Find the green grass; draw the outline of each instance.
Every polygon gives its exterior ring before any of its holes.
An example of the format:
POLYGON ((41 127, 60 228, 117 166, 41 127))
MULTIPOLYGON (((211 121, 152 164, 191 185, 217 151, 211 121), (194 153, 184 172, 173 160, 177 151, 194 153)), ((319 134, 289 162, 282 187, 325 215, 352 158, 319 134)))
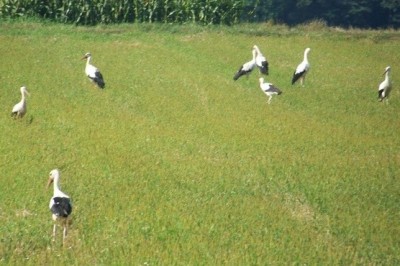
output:
POLYGON ((1 86, 0 105, 0 264, 151 265, 352 264, 399 265, 400 175, 400 91, 397 84, 400 73, 400 34, 396 31, 344 31, 313 25, 290 28, 278 25, 246 25, 231 27, 209 27, 162 25, 125 25, 88 28, 24 22, 15 23, 3 22, 0 26, 0 82, 1 86), (52 220, 47 204, 53 192, 45 189, 48 173, 52 168, 61 168, 61 188, 73 198, 73 221, 66 247, 51 242, 52 220), (253 44, 258 45, 270 62, 270 74, 266 79, 283 90, 283 95, 273 98, 271 105, 258 87, 258 72, 234 82, 232 78, 239 65, 250 59, 253 44), (94 88, 84 76, 84 61, 79 60, 88 50, 93 54, 93 62, 103 73, 107 85, 104 91, 94 88), (304 88, 290 85, 292 72, 299 62, 306 47, 311 47, 310 60, 312 67, 304 88), (383 79, 381 74, 387 65, 392 65, 393 89, 388 106, 377 101, 377 86, 383 79), (19 88, 25 84, 32 95, 28 98, 28 114, 19 122, 9 117, 12 106, 20 99, 19 88))

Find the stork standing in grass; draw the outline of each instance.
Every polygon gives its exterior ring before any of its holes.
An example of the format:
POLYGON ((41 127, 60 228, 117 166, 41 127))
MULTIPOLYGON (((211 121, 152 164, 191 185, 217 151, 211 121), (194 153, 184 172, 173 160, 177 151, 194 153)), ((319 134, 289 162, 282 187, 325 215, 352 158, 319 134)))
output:
POLYGON ((256 56, 255 61, 257 66, 262 74, 268 75, 269 73, 269 66, 268 62, 264 56, 261 52, 257 45, 254 45, 253 48, 256 52, 256 56))
POLYGON ((26 96, 30 94, 29 93, 24 85, 20 89, 21 94, 22 98, 20 102, 15 105, 14 106, 12 110, 11 116, 15 118, 21 118, 25 115, 27 111, 26 96))
POLYGON ((105 87, 105 83, 102 75, 98 68, 97 68, 91 64, 90 65, 91 57, 91 53, 86 53, 82 60, 87 60, 86 63, 85 72, 88 78, 93 82, 100 88, 102 89, 105 87))
POLYGON ((269 105, 271 101, 273 95, 279 95, 283 92, 278 88, 276 87, 271 83, 264 83, 264 78, 259 78, 260 87, 263 92, 269 97, 268 102, 269 105))
POLYGON ((305 78, 310 68, 310 65, 308 59, 308 53, 309 53, 311 49, 310 48, 306 48, 304 52, 304 58, 302 62, 298 65, 293 75, 292 80, 292 86, 296 81, 300 80, 300 83, 302 87, 304 84, 305 78))
POLYGON ((385 75, 385 78, 383 82, 381 82, 378 88, 378 95, 379 101, 384 101, 385 99, 387 104, 388 102, 388 97, 391 89, 390 76, 391 67, 389 66, 385 68, 385 72, 382 74, 385 75))
POLYGON ((63 244, 64 244, 68 229, 69 218, 72 211, 72 206, 71 201, 69 196, 64 193, 60 190, 59 182, 60 178, 60 171, 57 169, 55 169, 50 172, 47 188, 54 182, 54 192, 49 204, 49 207, 52 213, 52 219, 54 220, 53 231, 53 242, 55 239, 57 224, 58 222, 63 228, 63 244))
POLYGON ((235 81, 244 75, 249 75, 254 68, 256 64, 256 51, 253 47, 252 52, 252 60, 249 61, 245 63, 241 66, 240 67, 236 73, 233 78, 235 81))

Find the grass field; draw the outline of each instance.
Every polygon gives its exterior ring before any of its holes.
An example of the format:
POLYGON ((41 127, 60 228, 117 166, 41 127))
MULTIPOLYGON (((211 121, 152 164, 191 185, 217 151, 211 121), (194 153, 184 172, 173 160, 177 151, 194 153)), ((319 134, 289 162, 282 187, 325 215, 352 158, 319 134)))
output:
POLYGON ((400 87, 400 33, 396 31, 344 31, 309 25, 292 28, 269 24, 228 27, 208 27, 161 25, 126 25, 85 28, 26 22, 0 23, 0 173, 0 265, 212 265, 341 264, 400 265, 400 87), (51 240, 52 221, 48 205, 53 190, 45 190, 48 173, 55 168, 62 170, 61 188, 74 199, 73 221, 65 247, 61 246, 61 233, 54 244, 51 240), (232 78, 239 66, 251 58, 251 46, 258 45, 270 63, 270 74, 266 79, 280 88, 284 94, 273 98, 270 105, 258 86, 258 72, 234 82, 232 78), (92 63, 102 70, 106 84, 106 90, 96 89, 84 75, 84 62, 79 59, 89 50, 93 56, 92 63), (301 60, 305 47, 310 47, 311 70, 304 88, 290 85, 293 70, 301 60), (388 105, 377 101, 377 86, 383 79, 382 73, 389 64, 392 68, 393 89, 388 105), (19 122, 10 118, 11 107, 20 100, 19 88, 25 84, 30 92, 27 115, 19 122))

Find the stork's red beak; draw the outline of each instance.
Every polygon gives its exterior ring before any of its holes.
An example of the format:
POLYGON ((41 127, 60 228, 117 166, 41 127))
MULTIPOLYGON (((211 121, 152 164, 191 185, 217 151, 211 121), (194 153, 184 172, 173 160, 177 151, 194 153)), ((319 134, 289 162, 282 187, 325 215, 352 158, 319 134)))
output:
POLYGON ((87 56, 85 56, 80 59, 83 60, 87 59, 87 56))
POLYGON ((53 180, 50 176, 47 184, 47 188, 50 188, 48 187, 52 184, 53 180))

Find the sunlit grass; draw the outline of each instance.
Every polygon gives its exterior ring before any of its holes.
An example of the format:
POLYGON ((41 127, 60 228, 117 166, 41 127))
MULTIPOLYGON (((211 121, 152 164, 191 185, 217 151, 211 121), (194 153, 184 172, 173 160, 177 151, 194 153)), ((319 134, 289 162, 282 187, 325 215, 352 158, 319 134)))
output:
POLYGON ((164 264, 228 264, 399 264, 399 177, 400 162, 398 133, 399 129, 400 92, 397 87, 400 66, 398 32, 343 32, 312 25, 291 29, 277 25, 257 25, 253 31, 247 26, 201 28, 196 26, 136 25, 84 28, 33 23, 6 23, 0 25, 0 67, 2 90, 0 97, 0 168, 2 174, 0 180, 0 264, 77 264, 81 265, 164 264), (52 192, 44 190, 48 172, 57 166, 62 172, 61 187, 74 199, 73 222, 65 249, 59 242, 51 243, 51 216, 47 206, 52 192), (271 71, 266 80, 274 83, 284 91, 269 104, 258 86, 257 73, 234 82, 232 78, 239 65, 250 58, 251 46, 257 43, 270 62, 271 71), (94 63, 104 74, 107 89, 98 91, 84 76, 84 62, 79 59, 90 50, 94 63), (305 88, 290 85, 292 71, 301 60, 305 47, 311 47, 310 59, 312 66, 305 88), (388 105, 377 102, 377 86, 383 79, 381 74, 387 65, 391 65, 394 88, 388 105), (20 85, 26 85, 31 94, 28 100, 28 113, 22 121, 13 121, 9 115, 13 104, 19 101, 20 85))

